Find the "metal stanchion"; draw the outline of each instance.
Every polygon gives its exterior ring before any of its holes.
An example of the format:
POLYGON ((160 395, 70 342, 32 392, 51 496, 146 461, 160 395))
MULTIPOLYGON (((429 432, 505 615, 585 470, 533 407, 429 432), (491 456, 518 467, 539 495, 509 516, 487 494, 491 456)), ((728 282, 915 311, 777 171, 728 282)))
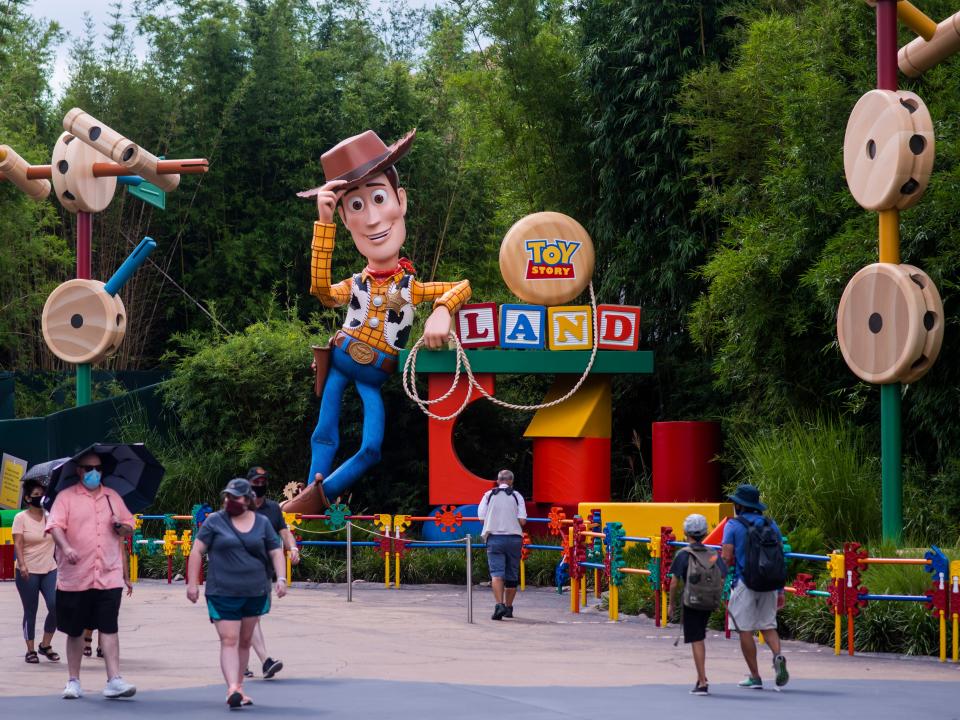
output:
POLYGON ((347 585, 347 602, 352 602, 352 523, 348 521, 346 525, 346 563, 347 585))
POLYGON ((466 551, 466 570, 467 592, 467 620, 469 624, 473 623, 472 579, 472 540, 471 536, 468 532, 465 537, 466 551))

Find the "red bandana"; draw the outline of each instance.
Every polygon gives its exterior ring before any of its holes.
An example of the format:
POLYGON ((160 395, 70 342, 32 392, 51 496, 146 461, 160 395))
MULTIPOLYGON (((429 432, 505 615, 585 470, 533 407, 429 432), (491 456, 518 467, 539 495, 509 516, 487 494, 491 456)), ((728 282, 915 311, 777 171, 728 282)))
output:
POLYGON ((373 270, 368 266, 363 272, 378 281, 387 279, 401 272, 412 275, 416 274, 415 268, 409 259, 402 257, 398 260, 398 264, 394 269, 388 270, 373 270))

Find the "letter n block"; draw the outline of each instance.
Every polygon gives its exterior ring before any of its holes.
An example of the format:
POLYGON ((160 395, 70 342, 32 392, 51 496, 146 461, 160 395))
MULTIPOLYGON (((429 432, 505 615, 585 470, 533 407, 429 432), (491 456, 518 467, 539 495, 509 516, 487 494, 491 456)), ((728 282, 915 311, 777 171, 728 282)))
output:
POLYGON ((601 304, 598 308, 598 349, 621 350, 637 350, 640 337, 640 326, 641 308, 636 306, 609 305, 601 304))
POLYGON ((465 304, 458 312, 456 318, 457 334, 463 348, 495 347, 499 344, 497 307, 496 303, 465 304))
POLYGON ((511 304, 503 304, 500 309, 500 327, 501 331, 500 346, 507 349, 543 349, 545 345, 546 306, 511 304))
POLYGON ((548 344, 550 350, 591 350, 593 345, 592 322, 592 310, 590 306, 555 306, 548 309, 550 334, 548 344))

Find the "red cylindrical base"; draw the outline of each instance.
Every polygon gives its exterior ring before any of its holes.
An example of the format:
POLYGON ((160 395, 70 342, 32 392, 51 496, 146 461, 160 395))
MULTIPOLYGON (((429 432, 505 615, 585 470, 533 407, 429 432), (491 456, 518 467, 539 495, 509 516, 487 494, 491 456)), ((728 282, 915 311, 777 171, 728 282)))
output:
POLYGON ((720 428, 718 423, 710 422, 680 421, 680 422, 653 422, 652 443, 653 502, 716 502, 720 495, 720 482, 719 467, 715 460, 720 450, 720 428))
POLYGON ((533 502, 555 505, 576 505, 583 501, 598 502, 610 501, 610 454, 611 442, 609 438, 565 438, 543 437, 533 439, 534 462, 533 467, 533 502))

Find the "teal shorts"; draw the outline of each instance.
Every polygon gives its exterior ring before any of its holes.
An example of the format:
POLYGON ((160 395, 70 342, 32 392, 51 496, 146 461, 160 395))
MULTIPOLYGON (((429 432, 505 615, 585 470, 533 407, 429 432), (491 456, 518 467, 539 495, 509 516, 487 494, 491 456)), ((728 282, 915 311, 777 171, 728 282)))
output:
POLYGON ((233 597, 212 595, 207 595, 206 598, 208 610, 211 622, 222 620, 238 621, 248 617, 257 617, 268 613, 270 609, 270 595, 247 597, 233 597))

